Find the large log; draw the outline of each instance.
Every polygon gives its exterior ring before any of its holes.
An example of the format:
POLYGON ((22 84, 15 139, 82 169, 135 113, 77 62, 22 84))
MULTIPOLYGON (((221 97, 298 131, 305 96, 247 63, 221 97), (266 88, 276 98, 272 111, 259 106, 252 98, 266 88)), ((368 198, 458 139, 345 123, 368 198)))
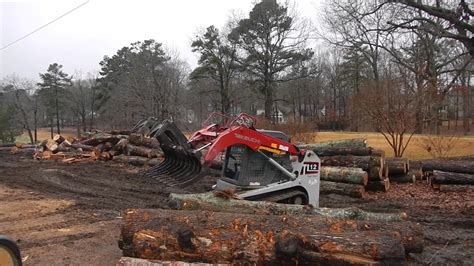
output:
POLYGON ((130 143, 126 145, 125 149, 125 153, 130 156, 130 155, 134 155, 139 156, 150 158, 155 158, 159 157, 162 153, 161 154, 161 150, 156 149, 152 149, 145 147, 132 145, 130 143))
POLYGON ((470 174, 455 173, 451 172, 447 172, 435 170, 431 178, 431 183, 434 184, 439 184, 460 185, 474 185, 474 175, 470 174))
POLYGON ((388 176, 397 175, 403 175, 407 173, 409 169, 409 164, 407 159, 403 158, 385 158, 386 165, 388 168, 388 176))
POLYGON ((344 195, 357 198, 361 198, 364 196, 365 190, 363 185, 350 184, 333 182, 327 181, 321 181, 320 189, 320 193, 323 194, 332 194, 330 193, 344 195))
POLYGON ((336 167, 332 167, 324 166, 321 169, 321 180, 336 182, 348 183, 355 184, 366 185, 368 180, 367 172, 364 171, 360 168, 336 167))
POLYGON ((474 174, 474 161, 468 161, 448 160, 428 160, 422 162, 422 169, 424 172, 429 171, 440 170, 438 171, 450 172, 470 174, 474 174))
POLYGON ((331 156, 342 155, 363 156, 368 156, 372 155, 372 153, 373 149, 369 147, 318 147, 320 148, 312 149, 318 156, 331 156))
POLYGON ((56 134, 53 138, 53 139, 58 145, 62 143, 65 139, 64 137, 59 134, 56 134))
POLYGON ((338 219, 364 220, 389 222, 396 221, 403 221, 407 219, 407 214, 403 212, 399 213, 377 213, 364 211, 358 208, 311 208, 310 206, 282 204, 272 202, 260 201, 250 201, 217 197, 212 193, 186 194, 180 194, 170 193, 169 207, 178 210, 202 210, 222 212, 242 213, 249 214, 255 214, 292 215, 303 215, 308 214, 338 219))
POLYGON ((383 179, 385 180, 379 181, 373 181, 369 180, 369 181, 366 186, 365 185, 366 190, 373 191, 381 191, 386 192, 389 190, 390 186, 390 182, 388 178, 383 179))
POLYGON ((416 182, 416 178, 415 175, 411 175, 407 173, 408 174, 397 175, 393 175, 389 177, 390 182, 403 183, 414 183, 416 182))
POLYGON ((140 146, 144 146, 153 149, 160 149, 160 145, 157 139, 156 138, 152 138, 146 137, 142 135, 138 134, 131 134, 128 139, 129 139, 129 142, 135 145, 140 146))
POLYGON ((383 180, 384 176, 383 170, 384 170, 383 168, 379 167, 372 167, 367 171, 368 175, 368 180, 375 181, 379 181, 383 180))
POLYGON ((113 156, 112 160, 117 162, 129 164, 135 166, 143 166, 147 164, 148 160, 148 158, 139 156, 128 156, 121 154, 123 155, 113 156))
MULTIPOLYGON (((127 210, 123 216, 124 224, 122 228, 120 245, 124 255, 148 259, 169 260, 177 260, 189 262, 252 264, 266 265, 279 264, 293 264, 297 262, 301 264, 344 264, 400 263, 406 259, 404 241, 419 237, 413 230, 411 235, 405 235, 410 229, 399 232, 395 229, 387 230, 372 230, 371 223, 335 220, 316 216, 273 216, 194 211, 152 210, 127 210)), ((405 223, 406 228, 416 228, 405 223)))
POLYGON ((324 166, 335 166, 348 167, 361 168, 364 170, 368 170, 370 167, 370 156, 328 156, 324 157, 320 156, 321 161, 321 165, 324 166))
POLYGON ((334 148, 335 147, 348 147, 357 148, 355 147, 365 148, 367 147, 367 143, 366 139, 345 139, 347 140, 342 140, 330 141, 318 143, 306 144, 298 145, 299 148, 306 149, 316 150, 320 148, 325 148, 330 147, 334 148))
POLYGON ((102 143, 109 142, 115 145, 117 143, 122 139, 125 138, 120 135, 103 135, 105 136, 94 137, 81 141, 81 143, 87 145, 96 146, 102 143))

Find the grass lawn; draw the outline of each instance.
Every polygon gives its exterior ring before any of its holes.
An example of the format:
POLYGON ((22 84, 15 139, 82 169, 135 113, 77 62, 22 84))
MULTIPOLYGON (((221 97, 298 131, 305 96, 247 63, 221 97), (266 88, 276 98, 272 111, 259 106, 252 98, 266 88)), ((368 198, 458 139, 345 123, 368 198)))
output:
MULTIPOLYGON (((385 139, 381 134, 372 132, 318 132, 316 133, 303 134, 305 142, 312 142, 314 143, 332 140, 337 140, 357 138, 363 138, 367 139, 368 146, 379 149, 383 149, 385 152, 387 157, 391 157, 394 155, 392 150, 385 139)), ((423 135, 414 135, 404 154, 404 157, 415 160, 418 159, 428 159, 432 158, 431 154, 422 148, 423 140, 423 135)), ((474 136, 468 136, 466 137, 459 137, 454 142, 454 147, 448 155, 449 156, 461 156, 474 155, 474 136)))

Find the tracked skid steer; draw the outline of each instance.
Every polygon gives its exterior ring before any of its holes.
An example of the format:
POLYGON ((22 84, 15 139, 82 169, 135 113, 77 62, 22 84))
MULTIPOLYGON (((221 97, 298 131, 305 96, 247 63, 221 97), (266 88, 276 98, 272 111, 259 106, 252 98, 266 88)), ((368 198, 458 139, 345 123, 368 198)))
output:
POLYGON ((210 173, 210 168, 220 167, 221 174, 214 188, 218 190, 234 189, 240 198, 248 200, 259 200, 295 204, 309 204, 315 207, 319 206, 320 166, 320 159, 313 151, 300 149, 290 142, 290 138, 283 133, 278 131, 255 129, 257 119, 247 114, 243 113, 232 119, 218 113, 213 113, 205 123, 204 127, 196 132, 188 139, 171 120, 159 121, 152 118, 140 121, 131 131, 158 139, 164 154, 164 160, 146 172, 146 176, 157 180, 165 185, 184 188, 198 181, 210 173), (217 118, 221 119, 221 123, 213 123, 217 118))

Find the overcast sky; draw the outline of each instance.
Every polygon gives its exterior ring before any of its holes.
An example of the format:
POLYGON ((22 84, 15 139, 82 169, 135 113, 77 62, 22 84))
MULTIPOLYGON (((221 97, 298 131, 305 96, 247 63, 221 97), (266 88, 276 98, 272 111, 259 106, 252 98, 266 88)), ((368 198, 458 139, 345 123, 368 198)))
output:
MULTIPOLYGON (((91 0, 83 6, 30 36, 0 51, 0 79, 14 73, 22 77, 38 80, 38 73, 45 72, 49 64, 55 62, 62 64, 66 73, 97 71, 104 55, 112 55, 120 48, 134 42, 152 38, 168 47, 178 51, 182 59, 186 60, 191 67, 196 66, 197 56, 191 52, 190 43, 197 30, 212 25, 222 28, 233 10, 240 11, 247 15, 253 6, 254 0, 156 0, 152 1, 138 0, 115 1, 101 0, 91 0)), ((0 0, 0 43, 1 48, 20 38, 87 1, 83 0, 72 0, 4 1, 0 0)), ((296 8, 301 14, 312 19, 317 16, 319 0, 296 0, 296 8)))

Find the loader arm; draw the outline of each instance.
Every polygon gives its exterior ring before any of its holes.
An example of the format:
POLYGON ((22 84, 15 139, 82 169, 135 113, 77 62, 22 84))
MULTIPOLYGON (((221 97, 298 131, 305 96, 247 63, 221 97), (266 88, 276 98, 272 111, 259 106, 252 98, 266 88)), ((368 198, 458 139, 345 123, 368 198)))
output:
POLYGON ((251 129, 245 126, 233 126, 222 132, 222 133, 215 139, 204 157, 204 164, 209 165, 214 160, 216 156, 230 146, 238 144, 242 144, 248 147, 254 151, 262 150, 281 155, 285 154, 296 155, 303 155, 302 151, 292 144, 271 136, 259 132, 253 129, 251 129))

